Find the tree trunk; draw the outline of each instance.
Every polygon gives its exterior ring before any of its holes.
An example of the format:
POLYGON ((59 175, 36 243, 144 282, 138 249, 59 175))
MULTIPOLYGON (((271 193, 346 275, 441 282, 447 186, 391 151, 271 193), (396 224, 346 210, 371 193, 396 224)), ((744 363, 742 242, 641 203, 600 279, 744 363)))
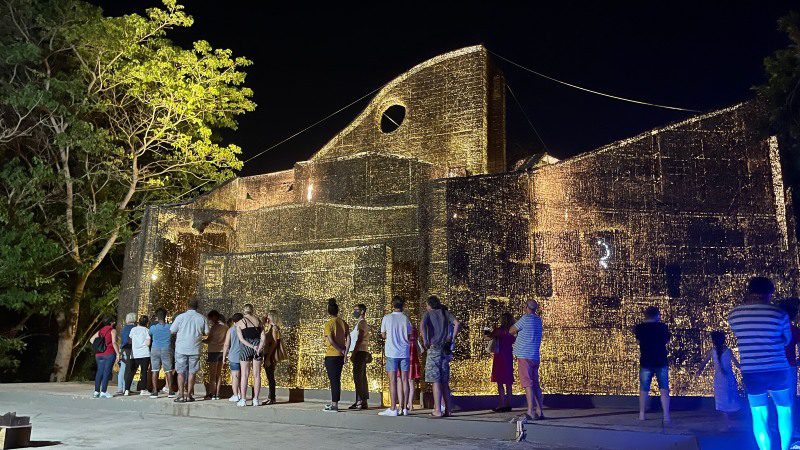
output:
POLYGON ((57 314, 57 323, 59 327, 59 331, 57 351, 52 372, 50 378, 51 381, 60 382, 66 381, 67 375, 70 365, 80 312, 80 306, 86 284, 91 272, 87 272, 79 275, 74 288, 72 298, 68 306, 57 314))

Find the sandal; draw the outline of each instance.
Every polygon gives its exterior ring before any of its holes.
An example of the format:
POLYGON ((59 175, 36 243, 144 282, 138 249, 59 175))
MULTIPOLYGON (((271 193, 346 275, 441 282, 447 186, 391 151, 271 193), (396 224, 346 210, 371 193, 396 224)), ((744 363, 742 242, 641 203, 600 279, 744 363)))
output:
POLYGON ((355 402, 355 403, 349 406, 348 409, 351 410, 360 409, 361 407, 361 406, 360 402, 355 402))
POLYGON ((174 399, 174 403, 184 403, 187 401, 182 397, 178 397, 174 399))
POLYGON ((262 403, 264 404, 262 405, 271 405, 277 403, 275 399, 268 399, 262 403))

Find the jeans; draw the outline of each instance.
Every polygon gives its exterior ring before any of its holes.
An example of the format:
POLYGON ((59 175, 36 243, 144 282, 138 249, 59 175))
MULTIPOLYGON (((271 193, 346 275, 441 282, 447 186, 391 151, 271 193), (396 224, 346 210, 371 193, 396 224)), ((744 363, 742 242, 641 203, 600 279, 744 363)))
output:
POLYGON ((652 378, 655 377, 660 390, 669 390, 669 385, 668 366, 657 368, 653 368, 641 367, 639 372, 640 386, 640 392, 649 392, 652 382, 652 378))
POLYGON ((275 401, 276 397, 276 386, 275 373, 276 363, 273 363, 265 367, 265 371, 267 376, 269 389, 269 400, 275 401))
POLYGON ((126 365, 125 361, 121 359, 119 363, 119 371, 117 377, 117 391, 121 393, 124 391, 125 383, 126 369, 126 365))
POLYGON ((344 363, 344 356, 326 356, 324 361, 325 367, 331 386, 331 396, 332 402, 337 402, 340 400, 341 390, 341 375, 344 363))
POLYGON ((108 384, 116 358, 116 353, 110 353, 112 354, 101 356, 96 356, 97 370, 95 380, 95 391, 102 392, 106 392, 108 384))
POLYGON ((352 353, 353 373, 353 379, 355 387, 357 401, 361 401, 363 402, 369 399, 369 394, 367 376, 366 372, 369 353, 364 351, 357 351, 352 353))
POLYGON ((147 389, 149 373, 150 357, 145 358, 135 358, 128 361, 125 382, 125 386, 127 390, 131 390, 133 378, 137 371, 141 368, 140 379, 137 384, 137 390, 141 391, 147 389))

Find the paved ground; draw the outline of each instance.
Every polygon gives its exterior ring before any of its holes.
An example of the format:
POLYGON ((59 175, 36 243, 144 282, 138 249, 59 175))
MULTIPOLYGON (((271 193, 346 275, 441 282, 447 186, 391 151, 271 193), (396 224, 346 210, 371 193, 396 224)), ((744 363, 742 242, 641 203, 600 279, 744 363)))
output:
POLYGON ((400 433, 354 431, 339 429, 265 423, 242 422, 196 418, 172 417, 166 418, 162 415, 112 411, 103 411, 99 414, 88 411, 58 407, 39 412, 29 411, 30 405, 3 402, 2 410, 17 411, 19 415, 31 415, 31 420, 34 425, 32 437, 38 447, 53 444, 55 448, 150 448, 164 447, 179 448, 293 448, 315 449, 319 448, 392 449, 427 448, 450 449, 534 449, 547 448, 528 443, 468 439, 448 439, 400 433))
POLYGON ((655 413, 645 422, 636 421, 636 412, 628 407, 597 407, 589 409, 546 408, 548 419, 525 425, 529 442, 519 444, 512 441, 516 427, 507 421, 521 411, 499 415, 490 411, 457 411, 451 419, 432 420, 426 410, 415 411, 409 418, 386 418, 377 416, 377 408, 370 411, 349 411, 336 414, 322 412, 322 403, 309 398, 305 402, 287 403, 284 395, 279 405, 239 408, 224 400, 178 405, 164 397, 154 400, 136 395, 103 400, 91 398, 91 385, 83 383, 0 384, 0 414, 9 411, 31 416, 34 427, 32 439, 43 445, 50 441, 63 443, 57 447, 150 448, 158 446, 217 448, 223 447, 314 448, 475 448, 535 449, 540 448, 615 448, 638 449, 646 442, 648 448, 681 448, 726 449, 754 447, 746 415, 739 416, 728 430, 722 431, 720 417, 716 412, 703 409, 675 411, 672 425, 662 425, 659 414, 655 413))

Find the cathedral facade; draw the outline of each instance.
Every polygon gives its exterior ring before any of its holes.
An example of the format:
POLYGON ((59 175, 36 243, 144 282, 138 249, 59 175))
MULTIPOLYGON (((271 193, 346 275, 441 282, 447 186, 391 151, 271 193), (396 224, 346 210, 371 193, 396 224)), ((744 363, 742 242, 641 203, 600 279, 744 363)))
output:
POLYGON ((761 107, 752 102, 704 114, 560 161, 547 155, 533 156, 511 168, 505 156, 505 82, 485 48, 477 45, 445 54, 416 66, 387 84, 358 117, 307 161, 298 162, 291 170, 234 179, 188 203, 147 208, 140 233, 128 242, 119 311, 151 314, 158 306, 179 314, 193 295, 199 299, 203 312, 214 308, 228 316, 250 302, 262 316, 269 309, 278 311, 290 359, 277 367, 280 387, 325 388, 323 327, 327 297, 337 297, 343 312, 364 302, 372 329, 370 379, 372 391, 386 390, 379 319, 391 309, 390 298, 398 293, 408 299, 406 312, 418 325, 427 295, 437 294, 464 325, 451 367, 453 392, 465 395, 493 393, 491 354, 486 353, 482 330, 497 323, 503 311, 519 315, 527 298, 538 299, 544 323, 541 374, 545 393, 586 394, 636 394, 639 351, 631 331, 646 306, 657 305, 675 335, 670 345, 672 391, 677 395, 706 395, 712 392, 710 381, 693 376, 714 329, 726 329, 726 313, 741 297, 747 279, 755 274, 772 277, 782 296, 797 292, 798 257, 790 202, 782 181, 777 140, 760 132, 761 107))

